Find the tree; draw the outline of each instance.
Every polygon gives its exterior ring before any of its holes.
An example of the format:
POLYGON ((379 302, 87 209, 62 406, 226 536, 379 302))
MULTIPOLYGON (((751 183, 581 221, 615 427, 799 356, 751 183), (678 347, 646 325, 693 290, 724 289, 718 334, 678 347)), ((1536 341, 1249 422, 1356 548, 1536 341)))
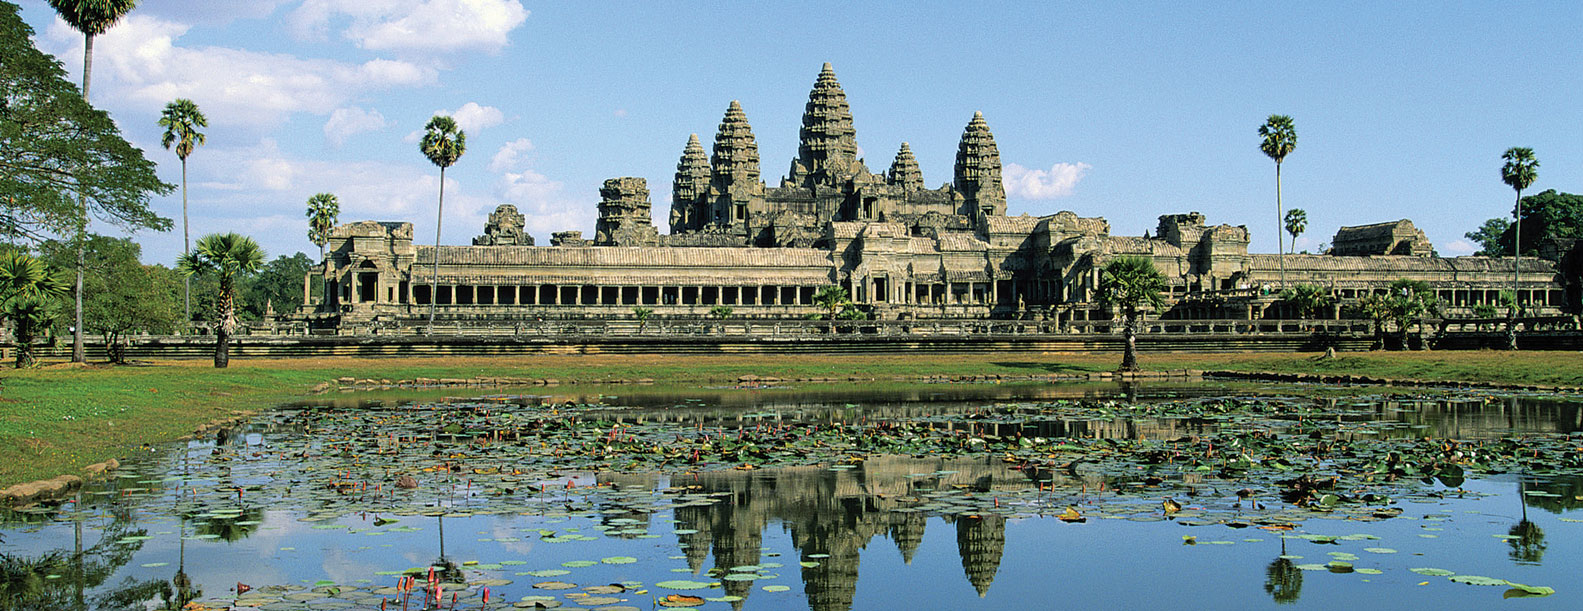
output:
POLYGON ((67 282, 46 266, 44 262, 19 250, 0 254, 0 320, 10 320, 17 349, 15 368, 21 368, 33 364, 32 343, 37 332, 50 326, 53 319, 52 302, 68 292, 67 282))
POLYGON ((1512 223, 1503 218, 1496 217, 1485 221, 1478 230, 1463 234, 1466 238, 1478 245, 1480 249, 1472 254, 1476 256, 1494 257, 1499 256, 1503 251, 1502 246, 1504 235, 1509 232, 1512 223))
POLYGON ((303 281, 313 266, 312 258, 304 253, 298 252, 291 256, 281 255, 262 266, 256 274, 250 274, 239 280, 238 287, 242 298, 238 312, 251 320, 263 319, 272 306, 275 312, 293 312, 303 305, 303 281))
POLYGON ((331 231, 337 222, 339 210, 339 203, 335 195, 328 193, 318 193, 307 200, 307 215, 309 227, 308 236, 311 242, 320 248, 320 262, 325 267, 322 275, 323 289, 322 293, 327 298, 329 291, 328 283, 329 281, 327 257, 325 247, 329 239, 331 231))
POLYGON ((1384 348, 1384 323, 1392 317, 1392 307, 1389 296, 1371 293, 1358 300, 1354 307, 1354 313, 1359 316, 1370 320, 1373 324, 1373 334, 1374 340, 1371 346, 1371 350, 1378 350, 1384 348))
POLYGON ((1145 306, 1157 309, 1163 308, 1165 304, 1162 292, 1168 288, 1165 277, 1159 272, 1150 258, 1142 256, 1122 256, 1109 261, 1101 271, 1098 298, 1099 303, 1105 307, 1117 307, 1122 315, 1124 330, 1124 353, 1120 371, 1137 371, 1136 338, 1136 328, 1141 320, 1145 306))
POLYGON ((436 242, 433 273, 431 277, 429 323, 431 330, 434 323, 437 298, 437 283, 439 263, 440 230, 443 219, 443 202, 445 170, 456 162, 465 152, 466 135, 457 125, 452 117, 436 114, 427 124, 425 128, 426 132, 420 142, 420 150, 432 163, 440 168, 439 203, 437 210, 436 242))
MULTIPOLYGON (((176 297, 180 291, 173 271, 161 266, 146 266, 140 263, 141 247, 130 239, 88 234, 85 246, 84 316, 87 332, 99 334, 104 340, 109 360, 116 363, 124 363, 127 335, 138 332, 171 333, 181 319, 176 297)), ((41 258, 56 268, 68 267, 75 258, 75 244, 48 240, 40 245, 41 258)))
MULTIPOLYGON (((1520 295, 1520 260, 1522 205, 1522 191, 1528 187, 1536 180, 1539 164, 1531 148, 1521 147, 1509 148, 1501 157, 1505 162, 1501 170, 1502 181, 1516 190, 1516 201, 1514 205, 1513 230, 1513 295, 1520 295)), ((1515 320, 1508 324, 1508 350, 1518 350, 1515 331, 1515 320)))
POLYGON ((1291 235, 1292 239, 1292 249, 1295 250, 1295 242, 1298 236, 1306 231, 1307 223, 1306 213, 1304 210, 1295 208, 1286 212, 1284 226, 1287 233, 1291 235))
POLYGON ((1259 129, 1261 139, 1260 150, 1275 161, 1277 185, 1278 253, 1281 277, 1281 286, 1285 288, 1284 247, 1280 232, 1283 227, 1281 181, 1281 169, 1284 158, 1294 150, 1297 142, 1297 137, 1291 117, 1284 115, 1271 115, 1259 129))
POLYGON ((710 309, 708 316, 722 320, 726 319, 732 316, 734 312, 733 307, 722 305, 717 305, 710 309))
POLYGON ((1391 284, 1386 302, 1386 306, 1390 319, 1397 325, 1403 349, 1409 349, 1408 332, 1409 326, 1416 323, 1421 334, 1423 330, 1423 321, 1426 317, 1439 315, 1440 310, 1438 297, 1429 285, 1424 281, 1405 279, 1398 279, 1391 284))
MULTIPOLYGON (((190 252, 187 187, 187 157, 199 146, 205 144, 207 137, 196 128, 207 127, 207 119, 190 99, 180 98, 166 105, 158 124, 166 129, 161 139, 161 145, 168 150, 173 148, 182 165, 182 185, 184 254, 190 252)), ((191 319, 190 281, 184 281, 184 310, 187 321, 191 319)))
POLYGON ((645 329, 647 323, 651 318, 653 314, 653 309, 640 306, 633 308, 634 317, 640 322, 638 332, 641 335, 645 329))
POLYGON ((831 321, 830 330, 833 335, 835 330, 834 323, 839 310, 850 301, 847 291, 844 287, 836 285, 826 285, 817 290, 813 296, 813 303, 824 310, 826 319, 831 321))
POLYGON ((236 281, 239 277, 257 271, 264 262, 265 252, 253 239, 234 233, 208 235, 201 238, 192 252, 182 255, 177 267, 185 275, 212 274, 218 279, 219 295, 213 313, 214 331, 217 339, 214 363, 216 368, 228 367, 230 338, 235 326, 236 281))
POLYGON ((1315 318, 1317 313, 1330 306, 1335 301, 1329 288, 1313 284, 1300 283, 1290 288, 1282 290, 1280 294, 1281 299, 1291 304, 1301 318, 1315 318))
MULTIPOLYGON (((73 28, 83 33, 85 38, 82 96, 84 102, 89 103, 94 37, 104 33, 135 7, 137 0, 48 0, 49 4, 73 28)), ((84 362, 83 332, 83 250, 79 245, 76 276, 75 323, 74 327, 72 357, 73 362, 84 362)), ((85 196, 79 194, 79 222, 76 233, 79 240, 83 238, 86 232, 88 208, 85 196)))

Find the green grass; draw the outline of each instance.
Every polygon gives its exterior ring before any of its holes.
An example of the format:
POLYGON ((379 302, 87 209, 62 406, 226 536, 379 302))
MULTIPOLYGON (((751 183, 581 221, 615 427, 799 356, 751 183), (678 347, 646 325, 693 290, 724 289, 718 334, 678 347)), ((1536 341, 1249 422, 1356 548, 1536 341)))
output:
MULTIPOLYGON (((1120 359, 1114 355, 1057 354, 877 355, 846 356, 746 354, 713 356, 603 355, 425 359, 350 359, 234 360, 230 369, 216 370, 201 361, 171 361, 131 367, 52 367, 0 373, 0 455, 13 459, 0 462, 0 486, 81 471, 81 467, 113 457, 126 457, 146 445, 178 439, 206 423, 302 399, 314 385, 340 377, 405 379, 489 376, 558 379, 564 383, 649 378, 665 385, 728 381, 747 374, 785 378, 858 377, 888 380, 895 376, 1076 373, 1113 370, 1120 359)), ((1142 355, 1145 368, 1360 374, 1391 378, 1583 386, 1583 354, 1567 352, 1491 352, 1351 353, 1332 360, 1314 360, 1314 354, 1142 355)))

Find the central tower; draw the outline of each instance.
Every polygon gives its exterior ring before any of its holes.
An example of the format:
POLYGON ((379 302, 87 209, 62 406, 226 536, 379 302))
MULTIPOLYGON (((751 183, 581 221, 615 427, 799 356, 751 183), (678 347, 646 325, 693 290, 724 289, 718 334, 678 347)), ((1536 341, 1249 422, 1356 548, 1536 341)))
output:
POLYGON ((799 134, 798 158, 793 162, 788 178, 792 184, 811 187, 815 184, 832 185, 853 175, 852 167, 857 157, 857 148, 851 112, 845 95, 833 71, 832 64, 825 62, 809 95, 799 134))

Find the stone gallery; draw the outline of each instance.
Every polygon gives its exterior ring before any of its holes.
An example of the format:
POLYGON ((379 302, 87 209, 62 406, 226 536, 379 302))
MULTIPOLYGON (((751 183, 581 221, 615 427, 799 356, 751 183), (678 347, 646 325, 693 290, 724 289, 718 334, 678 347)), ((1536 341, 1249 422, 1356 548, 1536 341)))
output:
MULTIPOLYGON (((1141 237, 1111 235, 1108 221, 1062 212, 1046 216, 1008 216, 1000 155, 986 118, 975 112, 963 130, 950 182, 929 190, 909 145, 902 143, 887 171, 875 174, 859 157, 850 106, 830 64, 825 64, 814 84, 803 115, 797 156, 778 186, 768 186, 761 175, 759 151, 745 110, 735 101, 730 102, 708 153, 695 134, 685 143, 674 176, 668 235, 658 233, 645 178, 625 177, 604 181, 593 237, 574 231, 557 232, 544 247, 523 231, 524 217, 510 204, 498 207, 471 246, 415 245, 411 223, 365 221, 336 226, 329 241, 330 257, 304 284, 326 283, 328 298, 306 305, 302 314, 322 325, 426 320, 432 300, 439 320, 457 322, 579 317, 630 317, 639 307, 664 316, 704 316, 721 305, 746 318, 801 318, 815 311, 814 296, 823 286, 840 285, 863 312, 876 319, 1110 319, 1094 301, 1100 270, 1113 256, 1149 256, 1170 283, 1170 307, 1159 316, 1177 319, 1245 319, 1293 317, 1277 296, 1283 277, 1278 254, 1249 254, 1247 226, 1213 225, 1200 213, 1162 214, 1154 231, 1141 237)), ((1497 303, 1498 291, 1511 289, 1514 272, 1511 258, 1438 257, 1423 232, 1406 220, 1340 228, 1326 254, 1285 256, 1285 284, 1309 283, 1329 288, 1338 301, 1327 316, 1339 316, 1343 305, 1404 278, 1425 281, 1436 291, 1447 315, 1468 314, 1474 306, 1497 303)), ((1529 257, 1521 260, 1519 299, 1535 314, 1561 313, 1570 290, 1552 261, 1529 257)))

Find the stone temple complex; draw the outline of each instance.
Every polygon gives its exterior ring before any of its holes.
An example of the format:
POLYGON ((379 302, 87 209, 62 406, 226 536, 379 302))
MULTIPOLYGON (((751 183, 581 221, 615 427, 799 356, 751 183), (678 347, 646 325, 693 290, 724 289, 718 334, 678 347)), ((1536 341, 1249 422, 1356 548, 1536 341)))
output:
MULTIPOLYGON (((887 171, 875 173, 859 157, 852 112, 831 66, 826 63, 816 78, 803 115, 798 150, 785 176, 772 187, 763 178, 758 147, 744 107, 730 101, 708 151, 695 134, 683 146, 673 181, 668 234, 657 231, 646 179, 625 176, 604 181, 593 237, 578 231, 557 232, 541 247, 523 231, 524 218, 512 205, 499 206, 471 246, 416 245, 412 224, 368 221, 340 225, 331 232, 329 258, 308 284, 327 281, 329 298, 305 307, 303 314, 320 327, 374 321, 424 321, 434 300, 439 320, 462 323, 580 317, 629 318, 640 307, 660 316, 703 316, 720 305, 745 318, 802 318, 815 311, 814 296, 822 286, 841 285, 862 311, 878 319, 1110 319, 1093 301, 1101 267, 1116 255, 1147 255, 1170 281, 1170 307, 1158 316, 1179 319, 1242 319, 1291 317, 1276 295, 1282 278, 1278 255, 1250 253, 1247 226, 1213 225, 1200 213, 1164 214, 1153 232, 1140 237, 1111 235, 1108 221, 1064 212, 1046 216, 1008 216, 1001 160, 989 122, 978 112, 964 126, 950 182, 929 190, 908 143, 901 143, 887 171), (437 291, 429 290, 437 259, 437 291)), ((1406 278, 1426 281, 1437 291, 1448 316, 1496 301, 1499 291, 1512 286, 1511 258, 1438 257, 1422 231, 1401 220, 1339 229, 1327 254, 1285 256, 1285 282, 1325 285, 1344 304, 1406 278)), ((1564 280, 1553 262, 1523 258, 1521 299, 1536 313, 1559 313, 1577 302, 1577 288, 1564 280)))

